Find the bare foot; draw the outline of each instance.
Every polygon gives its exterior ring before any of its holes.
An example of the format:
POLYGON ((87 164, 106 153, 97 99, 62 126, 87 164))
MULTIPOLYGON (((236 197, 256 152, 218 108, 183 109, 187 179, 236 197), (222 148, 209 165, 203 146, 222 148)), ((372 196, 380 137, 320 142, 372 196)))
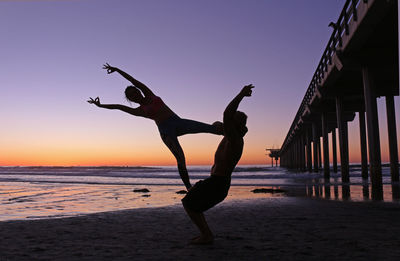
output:
POLYGON ((213 244, 214 238, 212 235, 208 236, 201 235, 194 238, 190 241, 190 244, 197 245, 208 245, 213 244))

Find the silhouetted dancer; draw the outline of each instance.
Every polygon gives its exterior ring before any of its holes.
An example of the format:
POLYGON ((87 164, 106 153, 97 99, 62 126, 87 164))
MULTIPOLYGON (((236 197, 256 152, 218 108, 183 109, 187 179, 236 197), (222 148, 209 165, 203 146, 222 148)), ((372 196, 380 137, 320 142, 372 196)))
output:
POLYGON ((148 118, 154 120, 157 126, 163 141, 172 153, 176 159, 179 173, 183 182, 188 190, 191 186, 191 185, 186 167, 185 156, 177 137, 185 134, 202 133, 209 133, 222 135, 223 131, 223 127, 221 122, 215 122, 211 125, 191 120, 181 118, 176 114, 163 102, 161 98, 157 96, 145 85, 128 74, 118 68, 113 67, 106 63, 103 68, 110 74, 116 71, 133 84, 133 86, 128 86, 125 90, 125 95, 128 100, 139 104, 141 106, 134 108, 118 104, 101 104, 99 97, 94 99, 90 97, 89 103, 97 105, 99 107, 109 109, 117 109, 133 115, 148 118))
POLYGON ((246 123, 248 118, 243 112, 237 111, 239 104, 245 96, 251 96, 253 85, 250 84, 244 87, 238 95, 232 100, 224 111, 223 122, 224 137, 220 143, 215 153, 214 164, 211 170, 211 176, 204 180, 198 182, 189 190, 187 194, 182 200, 183 205, 188 215, 201 232, 200 236, 192 239, 191 244, 211 244, 214 237, 205 219, 203 212, 223 201, 227 195, 230 187, 231 179, 231 175, 242 154, 244 142, 243 138, 247 131, 246 123))

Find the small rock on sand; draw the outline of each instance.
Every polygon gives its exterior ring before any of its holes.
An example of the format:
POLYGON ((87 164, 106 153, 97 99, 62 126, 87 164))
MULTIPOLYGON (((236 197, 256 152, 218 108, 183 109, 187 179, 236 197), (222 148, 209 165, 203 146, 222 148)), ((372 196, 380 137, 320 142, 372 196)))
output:
POLYGON ((258 189, 255 189, 250 192, 257 193, 273 193, 271 194, 278 193, 284 193, 287 191, 280 189, 271 189, 262 188, 258 189))
POLYGON ((133 192, 140 193, 146 193, 151 192, 146 188, 142 189, 134 189, 133 192))

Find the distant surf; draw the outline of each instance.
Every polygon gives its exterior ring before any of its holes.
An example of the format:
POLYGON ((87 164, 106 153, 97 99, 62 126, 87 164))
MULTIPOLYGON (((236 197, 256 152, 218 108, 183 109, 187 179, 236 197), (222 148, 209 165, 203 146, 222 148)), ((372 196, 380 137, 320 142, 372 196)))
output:
MULTIPOLYGON (((104 166, 82 167, 0 167, 0 182, 24 182, 47 183, 95 184, 134 185, 182 185, 176 166, 152 166, 114 167, 104 166)), ((241 165, 237 167, 232 175, 232 185, 293 185, 317 182, 324 182, 322 171, 318 173, 300 172, 278 167, 271 167, 263 165, 241 165)), ((193 182, 208 177, 210 173, 211 166, 189 166, 188 169, 190 177, 193 182)), ((361 176, 361 167, 358 163, 350 166, 350 180, 351 184, 359 184, 363 183, 361 176)), ((384 184, 390 183, 390 171, 388 165, 383 165, 383 180, 384 184)), ((340 167, 339 172, 335 173, 331 172, 331 176, 330 183, 336 184, 341 183, 340 172, 340 167)))

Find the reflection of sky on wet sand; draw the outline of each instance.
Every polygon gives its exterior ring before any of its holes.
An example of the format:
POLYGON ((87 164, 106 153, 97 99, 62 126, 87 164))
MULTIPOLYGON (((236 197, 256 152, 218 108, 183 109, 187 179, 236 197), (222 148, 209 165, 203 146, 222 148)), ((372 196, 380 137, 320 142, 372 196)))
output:
MULTIPOLYGON (((180 200, 185 195, 175 193, 181 190, 183 186, 157 185, 114 185, 64 184, 16 182, 5 182, 0 185, 0 221, 8 220, 52 218, 68 217, 91 213, 113 211, 138 208, 158 207, 181 204, 180 200), (135 192, 133 190, 146 188, 151 192, 135 192)), ((225 201, 233 203, 238 200, 249 200, 261 198, 292 196, 308 197, 312 199, 323 199, 345 201, 372 201, 372 189, 370 185, 357 184, 353 185, 313 183, 303 185, 275 186, 242 186, 236 185, 232 186, 225 201), (286 193, 255 193, 251 191, 258 188, 277 189, 284 189, 286 193)), ((400 185, 383 185, 383 202, 400 202, 400 185)))
MULTIPOLYGON (((180 204, 181 199, 184 195, 175 193, 183 188, 180 186, 151 186, 111 185, 92 185, 70 184, 43 184, 20 182, 9 182, 0 184, 0 221, 20 219, 29 219, 52 218, 66 217, 99 212, 113 211, 136 208, 157 207, 180 204), (141 194, 132 190, 146 188, 151 192, 141 194)), ((281 193, 253 193, 252 190, 259 187, 247 186, 232 186, 227 197, 226 201, 233 200, 260 198, 283 196, 281 193)))

